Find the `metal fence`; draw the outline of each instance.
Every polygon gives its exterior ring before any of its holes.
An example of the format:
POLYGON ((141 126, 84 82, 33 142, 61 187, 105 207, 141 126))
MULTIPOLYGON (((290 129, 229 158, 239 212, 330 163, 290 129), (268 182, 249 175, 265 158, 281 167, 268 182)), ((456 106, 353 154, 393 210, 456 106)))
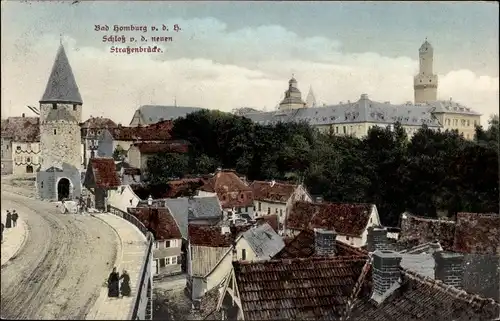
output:
POLYGON ((152 256, 154 238, 152 233, 144 226, 145 225, 133 215, 129 213, 123 211, 108 204, 108 212, 115 215, 120 217, 128 221, 137 227, 145 236, 148 242, 147 249, 146 249, 142 267, 141 266, 140 276, 137 282, 136 287, 135 302, 131 312, 131 320, 138 320, 138 312, 142 291, 143 288, 142 285, 145 281, 148 268, 148 264, 152 264, 151 263, 148 258, 152 256))

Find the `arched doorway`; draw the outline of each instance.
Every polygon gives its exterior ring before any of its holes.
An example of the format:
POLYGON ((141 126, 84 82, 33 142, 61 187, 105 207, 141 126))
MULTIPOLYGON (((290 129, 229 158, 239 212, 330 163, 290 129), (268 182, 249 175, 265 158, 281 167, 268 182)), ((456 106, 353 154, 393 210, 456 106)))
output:
POLYGON ((69 198, 70 194, 70 183, 69 179, 65 178, 61 178, 58 183, 57 188, 58 201, 69 198))
POLYGON ((27 165, 26 168, 26 173, 33 173, 33 166, 29 165, 27 165))

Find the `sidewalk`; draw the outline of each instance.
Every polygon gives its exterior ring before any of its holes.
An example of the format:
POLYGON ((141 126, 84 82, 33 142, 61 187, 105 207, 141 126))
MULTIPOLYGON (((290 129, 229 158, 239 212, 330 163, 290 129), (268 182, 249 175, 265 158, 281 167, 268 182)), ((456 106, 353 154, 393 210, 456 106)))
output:
POLYGON ((107 287, 103 287, 100 295, 91 311, 86 318, 88 320, 126 320, 130 318, 130 314, 135 304, 136 287, 140 274, 147 245, 146 237, 132 224, 125 220, 109 213, 93 214, 97 219, 101 219, 103 223, 111 226, 118 234, 121 240, 121 251, 117 255, 117 261, 115 265, 117 267, 117 271, 121 274, 123 270, 127 270, 130 277, 130 285, 132 291, 130 297, 118 298, 109 298, 107 295, 107 287))
MULTIPOLYGON (((28 227, 26 223, 19 216, 16 227, 9 228, 5 228, 3 234, 3 238, 1 244, 1 264, 2 266, 8 262, 22 247, 28 235, 28 227)), ((5 226, 6 218, 6 210, 1 209, 1 221, 5 226)))

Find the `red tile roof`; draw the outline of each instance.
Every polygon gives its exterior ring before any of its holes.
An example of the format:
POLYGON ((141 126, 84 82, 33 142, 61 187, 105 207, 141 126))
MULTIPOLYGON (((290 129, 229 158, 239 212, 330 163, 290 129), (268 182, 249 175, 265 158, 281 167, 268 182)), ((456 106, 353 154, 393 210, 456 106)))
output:
POLYGON ((412 215, 408 213, 404 213, 401 222, 401 231, 399 235, 399 242, 411 242, 417 240, 419 244, 435 241, 439 241, 442 247, 448 250, 452 249, 455 235, 455 221, 424 218, 412 215))
POLYGON ((118 125, 110 119, 109 118, 99 117, 91 117, 84 122, 80 124, 81 128, 87 129, 88 128, 96 129, 109 128, 117 127, 118 125))
POLYGON ((218 172, 210 178, 206 180, 205 184, 199 189, 208 192, 216 193, 221 203, 222 208, 245 207, 253 206, 253 194, 252 190, 234 171, 228 170, 223 170, 218 172))
POLYGON ((166 198, 175 198, 183 196, 193 196, 196 194, 196 190, 202 186, 204 182, 202 178, 184 178, 186 179, 175 180, 167 182, 168 188, 166 198))
POLYGON ((40 130, 39 117, 10 117, 1 121, 1 136, 5 138, 11 138, 15 142, 24 142, 28 143, 40 141, 40 130))
POLYGON ((262 181, 253 181, 250 185, 253 191, 254 197, 255 200, 285 203, 288 201, 298 186, 298 185, 286 183, 275 182, 269 181, 270 182, 262 181))
POLYGON ((137 207, 135 208, 128 208, 128 212, 132 214, 138 218, 149 230, 153 232, 156 240, 182 239, 181 232, 177 223, 168 208, 164 207, 160 208, 150 207, 137 207))
POLYGON ((256 221, 260 224, 268 223, 278 234, 279 228, 279 222, 278 215, 272 214, 274 215, 267 215, 258 217, 257 216, 256 221))
POLYGON ((298 201, 293 206, 286 222, 286 228, 301 230, 318 228, 322 228, 330 230, 334 229, 338 234, 343 235, 359 237, 363 232, 369 222, 372 204, 350 204, 326 203, 313 203, 298 201))
POLYGON ((111 135, 115 140, 122 141, 162 141, 171 139, 171 131, 173 127, 173 122, 168 120, 145 126, 131 127, 119 126, 110 130, 111 135))
POLYGON ((146 143, 137 143, 132 145, 137 148, 142 154, 149 154, 166 152, 179 153, 188 153, 188 144, 183 142, 165 142, 163 143, 150 142, 146 143))
POLYGON ((478 297, 466 293, 453 287, 447 286, 440 282, 429 278, 423 277, 414 272, 406 270, 402 270, 401 281, 401 286, 380 304, 374 304, 367 295, 357 304, 348 320, 357 321, 390 321, 397 320, 412 321, 429 320, 433 321, 450 320, 492 320, 498 317, 500 312, 500 305, 492 300, 478 297))
MULTIPOLYGON (((311 257, 315 255, 315 239, 314 232, 309 230, 303 230, 295 237, 291 240, 287 242, 285 247, 273 258, 277 259, 302 258, 311 257)), ((362 249, 354 247, 342 242, 338 241, 336 243, 336 256, 356 256, 367 257, 368 252, 362 249)))
POLYGON ((316 258, 262 261, 258 262, 233 262, 233 265, 244 316, 246 320, 290 320, 319 319, 333 311, 338 315, 344 310, 348 299, 366 261, 364 257, 340 257, 336 258, 316 258))
POLYGON ((226 234, 222 234, 222 226, 207 225, 189 224, 188 229, 188 235, 191 245, 213 247, 230 247, 236 239, 239 234, 251 228, 251 224, 238 226, 233 227, 233 231, 226 234))
POLYGON ((480 254, 500 254, 500 214, 494 214, 462 213, 458 213, 455 230, 453 250, 457 252, 480 254))
POLYGON ((94 181, 97 188, 114 188, 120 186, 121 184, 120 180, 117 173, 115 164, 114 159, 110 158, 90 158, 88 169, 91 170, 94 177, 94 181))

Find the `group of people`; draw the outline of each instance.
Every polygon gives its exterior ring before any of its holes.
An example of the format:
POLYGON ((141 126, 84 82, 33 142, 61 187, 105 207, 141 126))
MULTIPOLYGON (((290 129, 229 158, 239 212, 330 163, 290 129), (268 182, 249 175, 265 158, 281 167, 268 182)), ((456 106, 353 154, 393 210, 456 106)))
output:
POLYGON ((17 225, 17 221, 19 217, 18 212, 17 214, 16 210, 12 210, 12 214, 10 210, 7 210, 6 220, 5 225, 2 221, 1 223, 1 227, 0 240, 3 241, 3 233, 4 229, 9 228, 16 227, 17 225))
POLYGON ((120 277, 119 273, 116 270, 115 266, 110 274, 108 280, 108 297, 119 297, 120 292, 122 296, 130 296, 131 292, 130 281, 130 277, 125 269, 120 277), (120 287, 120 279, 122 282, 120 287))

